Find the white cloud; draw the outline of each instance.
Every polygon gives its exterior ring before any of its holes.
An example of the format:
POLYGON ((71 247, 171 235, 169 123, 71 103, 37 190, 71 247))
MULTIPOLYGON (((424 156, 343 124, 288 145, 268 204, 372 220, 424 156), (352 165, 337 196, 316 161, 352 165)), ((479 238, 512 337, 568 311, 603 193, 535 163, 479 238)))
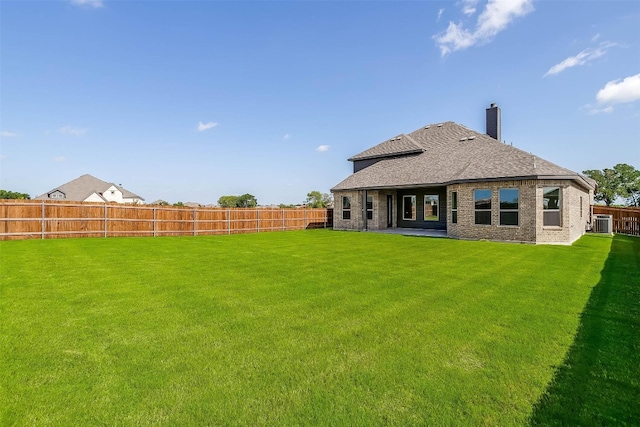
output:
MULTIPOLYGON (((454 51, 465 49, 474 45, 488 43, 495 36, 502 31, 512 22, 517 18, 527 15, 534 10, 533 5, 533 0, 489 0, 485 8, 478 18, 475 29, 472 31, 464 28, 463 24, 457 24, 453 22, 449 22, 449 26, 444 33, 433 36, 441 51, 442 56, 454 51)), ((469 6, 471 2, 463 2, 463 13, 468 15, 471 10, 469 6)))
POLYGON ((1 133, 0 131, 0 136, 9 138, 13 137, 17 137, 18 135, 15 133, 6 131, 2 131, 1 133))
POLYGON ((104 5, 102 0, 71 0, 71 3, 77 5, 87 7, 98 8, 102 8, 104 5))
POLYGON ((283 139, 286 140, 290 139, 291 137, 291 135, 287 133, 287 134, 284 135, 283 139))
POLYGON ((325 152, 329 150, 330 148, 330 146, 328 145, 321 145, 316 148, 316 151, 321 152, 325 152))
POLYGON ((219 125, 218 124, 217 122, 212 122, 202 123, 201 120, 198 124, 197 130, 201 132, 215 127, 219 125))
POLYGON ((462 13, 466 15, 472 15, 476 12, 478 0, 463 0, 462 5, 462 13))
POLYGON ((590 115, 593 115, 603 113, 612 113, 613 111, 613 107, 611 106, 602 107, 596 106, 589 104, 588 104, 584 106, 584 107, 590 115))
POLYGON ((561 62, 551 67, 544 76, 557 74, 569 68, 583 65, 605 55, 608 49, 617 45, 614 43, 610 43, 602 43, 598 48, 587 48, 575 55, 567 58, 561 62))
POLYGON ((439 22, 441 18, 442 14, 443 14, 445 9, 444 8, 440 8, 442 9, 439 9, 437 17, 437 21, 435 22, 439 22))
POLYGON ((593 42, 597 41, 600 37, 601 35, 602 34, 598 33, 592 37, 591 40, 593 42))
POLYGON ((66 162, 66 158, 62 156, 52 157, 52 161, 57 163, 66 162))
POLYGON ((59 132, 63 134, 75 136, 81 136, 87 133, 88 132, 88 128, 81 128, 70 126, 65 126, 61 128, 60 127, 59 132))
POLYGON ((634 102, 640 100, 640 73, 635 75, 620 79, 608 82, 602 89, 600 89, 596 96, 597 101, 602 104, 614 104, 634 102))

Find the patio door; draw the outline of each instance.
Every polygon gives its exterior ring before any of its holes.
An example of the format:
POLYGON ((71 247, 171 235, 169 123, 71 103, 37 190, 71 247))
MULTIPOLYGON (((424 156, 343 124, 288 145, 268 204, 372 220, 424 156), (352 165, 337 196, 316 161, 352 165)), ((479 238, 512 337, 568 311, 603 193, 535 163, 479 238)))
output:
POLYGON ((391 228, 393 225, 393 196, 391 195, 387 195, 387 228, 391 228))

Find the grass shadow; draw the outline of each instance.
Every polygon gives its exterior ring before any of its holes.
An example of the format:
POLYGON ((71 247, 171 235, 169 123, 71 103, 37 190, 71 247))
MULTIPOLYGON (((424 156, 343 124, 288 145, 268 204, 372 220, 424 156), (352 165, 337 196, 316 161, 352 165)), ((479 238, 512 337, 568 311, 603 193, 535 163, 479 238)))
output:
POLYGON ((557 369, 553 379, 546 391, 535 405, 529 421, 531 425, 579 425, 583 426, 640 425, 640 238, 616 235, 613 240, 610 252, 602 272, 600 281, 593 289, 589 300, 581 316, 581 320, 576 337, 562 365, 557 369))

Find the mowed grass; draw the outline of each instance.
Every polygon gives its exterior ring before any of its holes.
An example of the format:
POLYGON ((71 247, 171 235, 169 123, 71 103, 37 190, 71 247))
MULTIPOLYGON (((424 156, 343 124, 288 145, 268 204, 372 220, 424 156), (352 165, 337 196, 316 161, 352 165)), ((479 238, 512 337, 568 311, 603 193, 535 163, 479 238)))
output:
MULTIPOLYGON (((0 242, 0 425, 523 425, 545 408, 544 402, 560 394, 546 387, 563 381, 558 375, 574 340, 593 288, 600 285, 614 237, 586 236, 570 247, 508 244, 317 230, 309 231, 211 237, 74 239, 0 242)), ((550 411, 541 420, 555 419, 550 411)))

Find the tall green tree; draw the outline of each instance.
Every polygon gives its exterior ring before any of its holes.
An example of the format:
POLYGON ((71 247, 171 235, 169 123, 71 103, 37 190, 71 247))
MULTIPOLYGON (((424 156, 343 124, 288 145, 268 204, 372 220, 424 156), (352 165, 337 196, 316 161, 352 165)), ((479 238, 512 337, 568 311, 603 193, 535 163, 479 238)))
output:
POLYGON ((31 198, 29 194, 25 193, 22 193, 11 191, 0 189, 0 199, 27 199, 27 200, 31 198))
POLYGON ((640 204, 640 172, 630 165, 621 163, 616 165, 612 168, 606 168, 602 170, 586 170, 582 173, 595 180, 598 187, 595 196, 595 200, 604 202, 608 207, 619 197, 626 199, 628 205, 637 206, 640 204))
POLYGON ((307 193, 306 205, 311 208, 325 208, 329 206, 332 202, 331 194, 323 193, 319 191, 315 190, 307 193))
POLYGON ((618 192, 621 197, 625 198, 628 206, 633 206, 637 207, 640 206, 640 170, 635 169, 633 166, 626 164, 618 164, 613 168, 618 174, 620 183, 618 192))

